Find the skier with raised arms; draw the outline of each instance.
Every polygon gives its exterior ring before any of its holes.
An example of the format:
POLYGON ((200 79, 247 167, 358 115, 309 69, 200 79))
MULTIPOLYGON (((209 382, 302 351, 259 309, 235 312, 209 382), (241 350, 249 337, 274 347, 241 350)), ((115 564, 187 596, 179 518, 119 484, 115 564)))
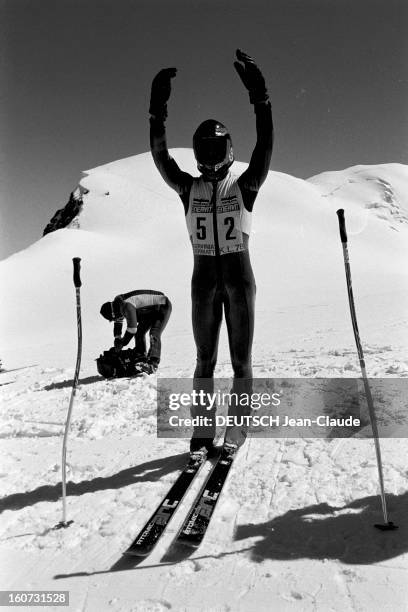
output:
MULTIPOLYGON (((268 173, 273 143, 273 128, 271 107, 264 77, 252 58, 238 49, 234 65, 246 89, 255 112, 257 141, 247 168, 240 176, 235 176, 230 170, 234 157, 231 137, 226 127, 220 121, 209 119, 200 124, 193 137, 194 153, 201 176, 196 178, 181 170, 167 150, 165 123, 167 116, 167 104, 171 91, 171 79, 176 76, 177 68, 167 68, 160 71, 153 80, 150 103, 150 135, 151 151, 155 164, 166 183, 178 193, 184 206, 186 222, 194 254, 194 267, 191 286, 193 332, 197 350, 197 360, 194 375, 194 388, 203 388, 204 380, 211 380, 205 391, 211 391, 211 383, 217 359, 218 342, 223 310, 225 314, 234 379, 232 393, 252 393, 252 347, 254 326, 255 284, 248 248, 252 211, 258 192, 268 173)), ((216 427, 204 428, 196 427, 190 445, 191 452, 211 449, 216 427)), ((233 426, 227 429, 224 444, 235 449, 245 441, 247 429, 243 426, 233 426)), ((234 414, 239 414, 241 409, 237 406, 234 414)))

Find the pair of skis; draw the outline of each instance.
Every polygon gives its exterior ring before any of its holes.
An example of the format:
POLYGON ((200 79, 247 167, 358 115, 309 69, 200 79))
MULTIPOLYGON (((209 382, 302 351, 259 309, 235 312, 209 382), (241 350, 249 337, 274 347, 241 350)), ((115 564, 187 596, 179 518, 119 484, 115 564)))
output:
MULTIPOLYGON (((218 459, 213 467, 191 509, 184 521, 181 529, 175 542, 198 548, 204 537, 236 454, 236 449, 224 447, 218 459)), ((207 455, 199 453, 193 453, 188 462, 167 494, 124 554, 139 557, 147 556, 153 549, 164 532, 172 517, 195 478, 207 460, 207 455)))

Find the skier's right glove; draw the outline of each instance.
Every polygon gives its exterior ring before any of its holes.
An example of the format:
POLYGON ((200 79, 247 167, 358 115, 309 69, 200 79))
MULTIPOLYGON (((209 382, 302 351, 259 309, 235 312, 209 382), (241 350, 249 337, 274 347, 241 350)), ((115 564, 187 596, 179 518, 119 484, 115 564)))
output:
POLYGON ((250 56, 238 49, 236 52, 236 56, 239 61, 234 62, 234 66, 244 85, 249 93, 250 103, 253 104, 267 102, 269 98, 264 78, 261 71, 250 56))
POLYGON ((164 121, 167 117, 167 103, 169 99, 171 91, 171 79, 175 77, 177 72, 177 68, 164 68, 154 78, 152 83, 149 113, 156 118, 164 121))

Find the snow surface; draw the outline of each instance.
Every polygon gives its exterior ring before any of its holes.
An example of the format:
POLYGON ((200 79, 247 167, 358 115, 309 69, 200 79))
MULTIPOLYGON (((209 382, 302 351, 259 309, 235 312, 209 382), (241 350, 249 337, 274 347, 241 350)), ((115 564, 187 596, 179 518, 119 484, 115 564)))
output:
MULTIPOLYGON (((97 375, 94 359, 112 343, 112 328, 98 315, 101 303, 124 291, 143 287, 163 290, 173 301, 173 313, 163 338, 162 376, 191 377, 195 360, 190 318, 190 285, 192 257, 180 201, 163 182, 147 153, 88 170, 80 181, 84 202, 83 211, 70 227, 50 234, 0 263, 2 294, 2 396, 1 461, 3 589, 69 589, 72 610, 161 611, 350 610, 406 610, 408 606, 407 570, 408 566, 408 494, 407 439, 400 437, 381 440, 389 512, 399 530, 382 534, 371 526, 381 518, 374 447, 371 439, 249 439, 241 450, 202 546, 195 552, 177 551, 170 547, 184 514, 181 508, 154 552, 140 563, 120 557, 174 480, 186 457, 187 440, 156 439, 156 377, 107 381, 97 375), (76 356, 76 314, 71 262, 74 256, 82 257, 83 360, 68 448, 68 518, 75 520, 68 530, 50 530, 61 519, 60 480, 62 435, 70 396, 76 356)), ((250 247, 257 287, 254 369, 256 377, 360 377, 349 313, 336 209, 345 208, 356 310, 370 377, 408 378, 408 267, 408 167, 398 164, 383 164, 323 173, 306 181, 281 173, 271 172, 256 201, 250 247)), ((217 377, 231 376, 225 329, 221 337, 217 377)), ((192 151, 178 148, 172 152, 183 168, 195 173, 192 151)), ((186 497, 185 508, 196 495, 202 476, 186 497)), ((246 166, 236 161, 232 170, 238 173, 246 166)))

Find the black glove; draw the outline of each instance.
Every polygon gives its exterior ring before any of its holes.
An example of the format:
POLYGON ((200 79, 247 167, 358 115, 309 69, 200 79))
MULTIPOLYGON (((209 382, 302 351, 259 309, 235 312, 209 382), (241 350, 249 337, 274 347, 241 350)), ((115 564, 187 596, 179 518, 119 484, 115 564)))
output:
POLYGON ((167 117, 167 102, 169 99, 171 91, 171 78, 175 77, 177 72, 177 68, 164 68, 154 78, 152 84, 149 111, 150 114, 159 119, 165 120, 167 117))
POLYGON ((239 61, 235 61, 234 65, 244 85, 247 89, 249 93, 250 103, 254 104, 262 102, 266 102, 269 98, 264 77, 252 58, 248 55, 238 49, 236 52, 236 56, 239 61))

